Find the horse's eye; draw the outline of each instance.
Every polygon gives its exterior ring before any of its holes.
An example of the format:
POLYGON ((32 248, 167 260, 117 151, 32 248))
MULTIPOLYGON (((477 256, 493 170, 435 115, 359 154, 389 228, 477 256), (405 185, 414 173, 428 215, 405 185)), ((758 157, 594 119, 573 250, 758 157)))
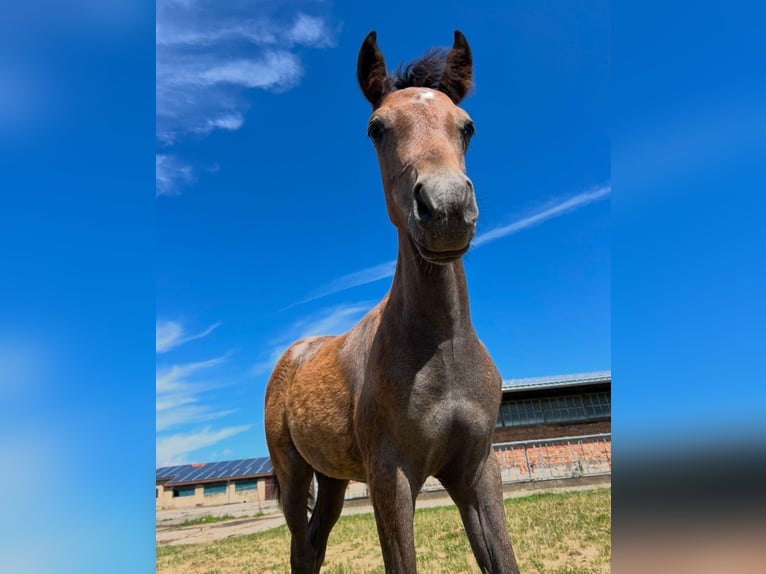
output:
POLYGON ((462 132, 464 144, 464 148, 467 150, 471 139, 475 132, 475 127, 472 121, 468 121, 463 127, 462 132))
POLYGON ((377 143, 383 134, 384 131, 384 127, 381 121, 372 120, 368 125, 368 137, 374 142, 372 143, 377 143))

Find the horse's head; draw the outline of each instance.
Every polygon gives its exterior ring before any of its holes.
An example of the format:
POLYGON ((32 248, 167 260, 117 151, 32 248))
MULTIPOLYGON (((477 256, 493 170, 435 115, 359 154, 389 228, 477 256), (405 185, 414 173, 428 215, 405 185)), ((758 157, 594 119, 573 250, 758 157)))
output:
POLYGON ((472 86, 472 53, 462 33, 455 31, 453 48, 447 53, 432 52, 391 78, 388 74, 383 56, 376 43, 376 35, 374 31, 365 38, 358 56, 357 75, 360 87, 373 109, 369 122, 368 133, 377 151, 389 215, 395 226, 406 232, 422 257, 431 263, 447 263, 461 257, 468 249, 474 234, 478 213, 473 185, 466 175, 464 156, 474 129, 472 121, 466 112, 457 106, 472 86))

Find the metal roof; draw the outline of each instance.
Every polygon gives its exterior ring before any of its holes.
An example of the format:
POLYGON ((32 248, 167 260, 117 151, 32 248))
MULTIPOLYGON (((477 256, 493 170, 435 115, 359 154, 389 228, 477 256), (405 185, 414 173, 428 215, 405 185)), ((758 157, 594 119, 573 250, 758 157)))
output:
POLYGON ((595 372, 539 377, 532 378, 512 379, 503 380, 502 387, 503 391, 512 391, 555 388, 586 385, 596 383, 611 382, 611 371, 597 371, 595 372))
POLYGON ((270 458, 266 457, 217 462, 182 465, 156 468, 156 479, 171 479, 166 483, 170 485, 176 484, 204 482, 213 480, 239 478, 272 473, 273 469, 270 458))

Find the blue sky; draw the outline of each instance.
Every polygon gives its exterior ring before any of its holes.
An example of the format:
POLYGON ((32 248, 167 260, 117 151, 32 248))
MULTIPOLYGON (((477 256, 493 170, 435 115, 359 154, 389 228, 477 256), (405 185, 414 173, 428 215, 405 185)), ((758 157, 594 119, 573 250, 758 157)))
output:
POLYGON ((475 184, 481 214, 475 244, 465 258, 475 326, 506 379, 610 369, 610 255, 609 22, 604 2, 581 7, 497 2, 476 9, 464 3, 450 3, 437 13, 409 3, 388 3, 386 13, 372 12, 353 3, 302 2, 248 5, 238 2, 158 2, 157 25, 157 464, 265 456, 262 398, 269 373, 282 350, 302 335, 344 333, 389 290, 397 236, 386 215, 376 158, 365 132, 370 109, 354 81, 357 49, 368 30, 375 28, 390 70, 433 47, 451 44, 453 29, 462 29, 474 52, 476 87, 464 103, 478 129, 467 158, 468 172, 475 184))
MULTIPOLYGON (((198 131, 179 134, 172 147, 157 142, 155 114, 155 4, 133 0, 0 2, 0 430, 0 455, 9 470, 24 469, 24 488, 36 495, 21 497, 16 473, 0 476, 0 499, 8 519, 0 532, 0 552, 9 571, 142 573, 154 565, 155 374, 175 366, 213 361, 179 379, 207 414, 166 429, 165 436, 190 437, 240 427, 248 429, 197 450, 177 451, 191 460, 208 460, 228 448, 239 457, 263 453, 260 413, 265 375, 251 374, 268 363, 270 350, 299 334, 331 308, 376 300, 388 287, 385 279, 295 306, 345 276, 392 260, 394 233, 385 216, 374 155, 364 135, 368 110, 353 80, 356 48, 370 28, 377 28, 391 68, 433 45, 450 43, 452 28, 463 28, 476 53, 477 90, 465 103, 479 128, 467 161, 479 195, 481 234, 511 224, 584 192, 607 184, 615 190, 606 198, 479 247, 465 259, 477 326, 506 377, 608 367, 609 289, 598 287, 611 275, 613 414, 616 496, 623 466, 639 447, 649 454, 668 450, 681 461, 700 453, 713 465, 721 448, 763 449, 764 423, 763 353, 766 277, 763 271, 765 107, 763 6, 649 3, 578 7, 530 3, 442 3, 438 14, 391 2, 385 14, 352 3, 248 4, 289 32, 301 12, 325 23, 333 45, 279 40, 301 63, 296 84, 244 89, 229 81, 227 91, 202 100, 202 112, 230 99, 243 124, 230 117, 206 134, 202 123, 187 123, 198 131), (156 197, 156 152, 176 159, 182 176, 175 196, 156 197), (211 332, 156 355, 154 337, 155 317, 181 325, 186 338, 211 332), (67 516, 66 529, 39 516, 67 516), (611 220, 612 266, 604 235, 611 220), (612 130, 610 178, 607 122, 612 130), (52 552, 38 552, 42 536, 52 552), (616 40, 607 46, 610 24, 616 40)), ((614 506, 622 524, 631 518, 624 504, 614 506)), ((210 9, 198 22, 219 22, 210 9)))

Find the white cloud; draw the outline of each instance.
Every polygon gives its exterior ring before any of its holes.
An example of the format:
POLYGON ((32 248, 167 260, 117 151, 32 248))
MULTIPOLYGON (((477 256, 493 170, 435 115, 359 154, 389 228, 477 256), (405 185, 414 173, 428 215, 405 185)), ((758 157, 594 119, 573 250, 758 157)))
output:
POLYGON ((189 385, 189 377, 198 372, 221 364, 227 360, 228 356, 222 356, 204 361, 175 365, 165 368, 158 368, 156 378, 156 386, 158 395, 161 393, 168 393, 180 390, 186 390, 189 385))
POLYGON ((158 401, 156 420, 156 429, 159 433, 170 428, 186 424, 191 421, 197 423, 209 421, 224 417, 234 413, 236 410, 230 410, 212 411, 203 406, 195 405, 177 406, 170 408, 161 409, 158 401))
POLYGON ((298 16, 293 26, 288 33, 288 38, 295 43, 316 47, 325 47, 333 45, 333 36, 328 30, 325 21, 322 19, 309 16, 301 13, 298 16))
POLYGON ((243 118, 241 114, 237 113, 232 113, 213 119, 208 120, 208 124, 211 129, 218 128, 230 131, 235 131, 239 129, 243 122, 243 118))
MULTIPOLYGON (((277 8, 268 4, 253 5, 235 0, 198 0, 194 1, 158 0, 156 11, 156 88, 157 140, 161 147, 168 148, 184 137, 203 137, 216 130, 234 131, 243 128, 250 103, 250 90, 284 91, 298 84, 304 72, 296 47, 322 48, 334 45, 334 33, 328 25, 328 15, 308 15, 298 10, 299 2, 277 8)), ((179 195, 182 185, 194 182, 193 167, 163 150, 157 159, 157 196, 179 195)), ((314 5, 312 9, 319 10, 323 7, 314 5)))
POLYGON ((286 51, 274 51, 265 54, 257 59, 245 59, 223 62, 210 67, 194 77, 193 81, 209 85, 222 83, 249 88, 278 88, 283 89, 291 87, 298 81, 302 73, 302 69, 298 57, 286 51))
POLYGON ((172 155, 156 154, 156 195, 178 195, 180 192, 180 188, 183 183, 189 184, 195 180, 192 167, 182 162, 172 155))
MULTIPOLYGON (((230 353, 208 359, 167 365, 158 365, 156 369, 156 409, 157 457, 161 464, 167 464, 171 461, 181 461, 191 452, 225 439, 249 427, 225 426, 219 430, 207 425, 200 431, 200 425, 222 420, 236 412, 218 392, 231 387, 231 379, 220 369, 229 361, 230 353), (175 431, 172 435, 167 433, 171 428, 175 431)), ((168 320, 156 320, 156 350, 159 356, 191 341, 206 337, 219 326, 217 322, 198 332, 189 333, 181 322, 168 320)))
POLYGON ((201 22, 193 22, 180 25, 168 19, 158 20, 156 26, 156 45, 166 47, 172 46, 187 47, 207 47, 226 42, 243 41, 258 45, 270 45, 276 43, 277 37, 267 21, 250 20, 246 21, 229 23, 223 22, 212 28, 201 22))
POLYGON ((188 453, 232 436, 228 433, 233 428, 244 430, 248 427, 226 427, 216 431, 207 425, 203 431, 199 429, 200 424, 222 419, 235 413, 235 409, 221 407, 216 399, 215 392, 228 386, 214 368, 226 363, 229 355, 225 355, 202 361, 174 365, 167 367, 158 367, 156 377, 156 409, 157 455, 159 461, 182 460, 188 453), (172 436, 167 434, 168 429, 178 429, 172 436))
POLYGON ((164 353, 187 342, 207 336, 209 334, 220 325, 220 322, 215 323, 199 333, 190 335, 186 333, 183 325, 179 322, 166 320, 156 320, 156 353, 164 353))
POLYGON ((207 427, 197 431, 185 433, 178 433, 163 437, 157 440, 156 451, 157 466, 169 466, 188 463, 190 454, 204 448, 215 444, 249 429, 253 425, 240 425, 227 427, 216 430, 207 427))

